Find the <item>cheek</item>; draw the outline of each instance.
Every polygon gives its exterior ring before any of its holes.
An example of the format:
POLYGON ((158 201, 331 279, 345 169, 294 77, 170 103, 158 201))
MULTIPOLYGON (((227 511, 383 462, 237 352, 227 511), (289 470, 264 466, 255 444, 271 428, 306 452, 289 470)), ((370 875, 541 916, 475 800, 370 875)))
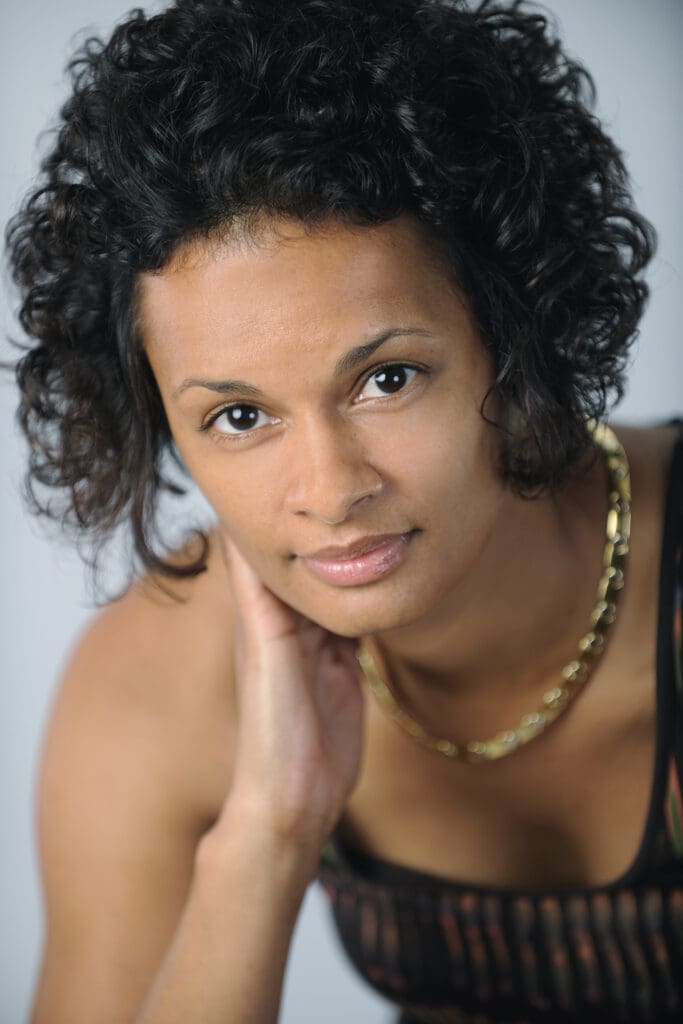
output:
POLYGON ((459 398, 444 387, 433 400, 403 419, 397 418, 389 434, 385 431, 373 438, 371 451, 380 453, 377 465, 384 470, 389 479, 396 480, 416 498, 424 497, 433 506, 434 502, 448 501, 449 505, 482 500, 499 489, 495 466, 497 456, 495 430, 483 420, 478 406, 469 396, 459 398))
POLYGON ((466 416, 449 411, 433 422, 435 429, 429 433, 414 460, 411 481, 412 497, 429 535, 426 546, 432 556, 429 567, 435 581, 442 575, 444 584, 453 578, 459 577, 478 556, 495 530, 506 489, 497 470, 499 436, 497 430, 483 420, 477 408, 472 415, 466 416))
POLYGON ((221 450, 220 446, 203 437, 200 445, 176 443, 185 465, 194 482, 216 514, 221 523, 239 543, 240 537, 259 536, 267 532, 272 533, 272 511, 274 499, 274 479, 255 459, 237 457, 221 450))

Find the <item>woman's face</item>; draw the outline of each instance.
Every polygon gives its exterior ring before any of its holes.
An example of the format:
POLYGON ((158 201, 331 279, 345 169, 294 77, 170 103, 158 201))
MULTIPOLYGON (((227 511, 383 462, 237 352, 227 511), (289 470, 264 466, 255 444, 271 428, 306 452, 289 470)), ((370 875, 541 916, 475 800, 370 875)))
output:
POLYGON ((351 228, 334 222, 307 232, 296 222, 282 220, 265 227, 257 245, 240 242, 198 242, 184 248, 162 272, 143 275, 140 292, 140 317, 145 345, 177 446, 189 470, 225 528, 266 585, 285 602, 336 633, 352 636, 405 626, 425 620, 464 579, 495 528, 506 494, 496 472, 497 434, 480 416, 481 402, 492 381, 492 367, 469 310, 414 220, 405 216, 375 228, 351 228), (321 549, 364 543, 375 549, 350 559, 321 549))

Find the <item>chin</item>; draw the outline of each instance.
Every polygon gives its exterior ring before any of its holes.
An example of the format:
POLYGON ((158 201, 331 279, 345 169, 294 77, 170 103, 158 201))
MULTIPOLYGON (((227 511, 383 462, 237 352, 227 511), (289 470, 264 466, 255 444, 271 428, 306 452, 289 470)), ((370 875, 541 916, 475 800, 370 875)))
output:
POLYGON ((322 627, 339 636, 353 638, 403 628, 416 623, 429 613, 432 602, 420 599, 413 589, 412 593, 399 592, 381 594, 377 588, 363 587, 354 592, 341 590, 326 601, 321 600, 312 605, 309 598, 294 607, 322 627))

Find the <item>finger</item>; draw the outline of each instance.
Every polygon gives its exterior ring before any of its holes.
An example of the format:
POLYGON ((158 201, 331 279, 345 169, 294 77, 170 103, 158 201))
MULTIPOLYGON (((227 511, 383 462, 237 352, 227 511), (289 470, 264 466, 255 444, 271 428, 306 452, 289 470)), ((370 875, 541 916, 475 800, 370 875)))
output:
POLYGON ((246 636, 251 641, 280 639, 297 631, 300 615, 283 602, 265 585, 230 536, 224 533, 223 540, 238 610, 246 636))
POLYGON ((262 582, 257 575, 232 539, 227 533, 223 532, 221 536, 235 591, 242 597, 253 601, 260 597, 263 586, 262 582))

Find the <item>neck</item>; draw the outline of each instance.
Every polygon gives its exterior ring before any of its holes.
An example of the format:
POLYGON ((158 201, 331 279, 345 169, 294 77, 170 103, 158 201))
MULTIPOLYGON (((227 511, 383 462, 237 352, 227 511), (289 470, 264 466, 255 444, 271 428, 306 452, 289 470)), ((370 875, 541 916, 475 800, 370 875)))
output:
POLYGON ((588 627, 602 565, 607 505, 607 484, 603 461, 599 460, 553 496, 530 501, 510 495, 491 538, 468 575, 445 598, 429 618, 404 628, 384 632, 374 638, 385 672, 399 695, 426 726, 446 723, 453 697, 457 697, 457 721, 471 713, 474 724, 479 718, 493 726, 490 709, 497 706, 503 716, 536 701, 545 689, 556 684, 563 666, 576 656, 578 641, 588 627))

